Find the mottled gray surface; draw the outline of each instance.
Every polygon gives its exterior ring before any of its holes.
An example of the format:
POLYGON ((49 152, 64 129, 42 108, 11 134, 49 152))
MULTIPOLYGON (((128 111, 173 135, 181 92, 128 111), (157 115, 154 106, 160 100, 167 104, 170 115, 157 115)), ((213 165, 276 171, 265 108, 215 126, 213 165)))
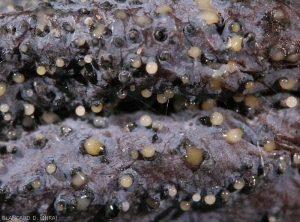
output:
MULTIPOLYGON (((80 192, 71 187, 71 169, 80 168, 89 177, 87 186, 93 193, 95 198, 87 213, 74 211, 70 214, 80 221, 87 220, 87 215, 91 216, 97 212, 100 206, 109 203, 120 205, 122 201, 127 200, 131 203, 130 211, 115 221, 152 221, 161 213, 171 213, 160 221, 169 221, 175 211, 181 212, 176 208, 170 211, 165 209, 173 206, 173 202, 191 198, 194 192, 199 191, 204 195, 210 192, 216 195, 223 189, 229 187, 234 182, 235 178, 240 176, 246 179, 257 174, 259 166, 264 165, 269 166, 265 176, 259 176, 259 184, 254 192, 246 194, 237 191, 233 192, 229 202, 219 209, 222 204, 218 201, 213 207, 194 204, 194 211, 182 217, 187 217, 189 222, 196 215, 204 220, 211 217, 211 221, 247 221, 259 221, 270 209, 278 207, 280 211, 280 221, 291 221, 299 215, 294 209, 299 206, 299 188, 300 178, 297 168, 291 167, 290 153, 282 149, 271 153, 262 152, 262 160, 258 147, 245 140, 250 139, 262 141, 257 134, 250 131, 260 128, 266 123, 270 126, 274 123, 272 111, 268 117, 262 115, 254 121, 247 121, 237 114, 220 109, 215 109, 224 114, 225 121, 221 127, 207 127, 200 124, 198 118, 211 113, 202 111, 193 112, 187 111, 167 117, 150 114, 154 120, 160 120, 164 126, 162 130, 158 132, 159 141, 153 144, 158 154, 153 161, 139 160, 135 161, 131 160, 129 153, 131 149, 141 150, 143 146, 151 145, 154 132, 150 129, 139 126, 131 132, 125 132, 123 127, 129 120, 138 122, 140 117, 144 112, 119 116, 112 116, 107 119, 108 127, 103 129, 96 129, 84 121, 68 119, 57 125, 47 125, 38 127, 33 133, 26 134, 20 139, 13 143, 17 148, 17 153, 4 155, 3 163, 8 173, 1 175, 2 187, 8 188, 11 196, 12 205, 2 204, 3 214, 14 214, 17 208, 20 215, 27 215, 35 209, 42 213, 44 209, 50 208, 51 203, 62 194, 68 193, 72 196, 80 192), (209 153, 210 158, 204 161, 199 170, 194 172, 184 165, 185 150, 183 144, 186 139, 190 140, 193 144, 209 153), (105 144, 107 151, 106 158, 108 163, 101 162, 101 157, 93 157, 83 153, 79 150, 84 140, 90 137, 98 139, 105 144), (223 132, 234 127, 240 127, 245 130, 244 139, 237 144, 231 145, 224 141, 223 132), (135 198, 139 197, 153 196, 162 202, 158 211, 140 211, 138 206, 143 199, 135 198), (132 174, 134 178, 134 185, 125 191, 118 183, 119 178, 126 173, 132 174), (37 177, 41 179, 42 184, 40 189, 26 193, 22 191, 25 185, 37 177), (179 192, 176 198, 165 197, 158 195, 174 183, 179 192), (42 150, 34 145, 35 136, 41 132, 48 141, 42 150), (52 159, 57 164, 58 170, 54 175, 47 175, 45 167, 52 159), (281 175, 277 173, 279 165, 279 158, 283 158, 288 167, 285 173, 281 175), (74 130, 68 135, 61 135, 60 125, 69 126, 74 130), (243 164, 249 160, 253 163, 252 169, 246 170, 243 164), (198 208, 209 212, 197 214, 198 208), (231 122, 234 115, 236 120, 231 122), (244 119, 242 122, 236 119, 244 119)), ((277 123, 283 127, 267 128, 269 138, 275 134, 284 134, 281 129, 289 129, 294 122, 299 122, 299 116, 292 115, 287 119, 284 114, 292 114, 300 110, 290 110, 276 113, 277 123)), ((293 132, 286 132, 294 139, 293 132)), ((70 221, 65 217, 58 217, 65 221, 70 221)))
MULTIPOLYGON (((111 219, 102 210, 111 205, 119 206, 125 200, 130 202, 130 211, 121 213, 111 221, 207 221, 212 222, 269 221, 267 216, 275 216, 279 222, 297 221, 299 217, 300 182, 299 169, 292 161, 293 154, 300 152, 299 126, 300 122, 299 107, 288 109, 278 103, 292 94, 299 100, 299 82, 290 91, 279 88, 278 79, 282 77, 299 80, 299 61, 292 63, 285 60, 276 62, 270 58, 270 50, 279 47, 287 56, 299 52, 299 22, 300 4, 297 0, 285 1, 264 0, 260 1, 232 1, 212 0, 213 7, 219 11, 225 23, 208 26, 199 16, 202 12, 193 0, 156 0, 119 3, 113 0, 108 0, 112 5, 112 9, 103 9, 102 0, 83 2, 63 0, 28 8, 9 11, 8 1, 0 1, 0 81, 4 81, 9 85, 6 94, 0 97, 0 104, 4 103, 10 106, 11 121, 3 120, 4 114, 0 113, 0 215, 59 215, 58 221, 107 221, 111 219), (123 128, 130 120, 138 123, 140 116, 146 113, 162 122, 164 127, 158 134, 159 140, 153 144, 157 152, 156 158, 150 161, 142 158, 135 161, 130 159, 129 151, 133 149, 141 150, 143 146, 152 144, 153 130, 139 126, 131 132, 125 132, 123 128), (213 108, 224 115, 226 121, 219 127, 206 127, 199 122, 199 117, 208 116, 213 112, 197 110, 206 98, 215 98, 220 108, 213 108), (59 200, 70 202, 85 193, 95 197, 86 212, 73 210, 62 216, 54 207, 59 200), (197 171, 193 171, 187 167, 184 160, 185 154, 184 143, 186 139, 206 152, 206 159, 197 171), (202 203, 193 203, 190 211, 186 213, 179 209, 180 200, 189 200, 196 190, 203 196, 209 193, 217 195, 217 202, 212 206, 202 203), (230 23, 237 20, 242 24, 242 31, 238 34, 244 37, 243 49, 237 53, 225 48, 229 36, 236 35, 229 30, 230 23), (84 140, 92 136, 105 144, 107 152, 104 156, 94 157, 83 153, 80 149, 84 140), (84 18, 91 16, 96 24, 103 24, 113 32, 111 36, 100 38, 100 44, 92 45, 91 27, 83 25, 84 18), (89 106, 100 102, 104 103, 104 109, 98 116, 107 116, 107 126, 102 129, 96 128, 90 123, 97 115, 90 113, 89 106), (247 180, 245 190, 232 192, 228 203, 221 203, 220 190, 230 189, 237 176, 247 180), (75 190, 71 185, 71 171, 79 167, 88 177, 87 187, 75 190), (258 97, 259 107, 247 108, 243 102, 235 103, 231 96, 237 92, 245 95, 253 94, 258 97), (243 140, 233 145, 226 143, 222 135, 228 130, 237 127, 244 129, 243 140), (23 103, 31 103, 36 107, 31 127, 24 127, 23 103), (162 106, 156 102, 156 94, 161 93, 168 87, 174 89, 176 96, 162 106), (198 46, 205 57, 212 60, 212 65, 205 63, 203 58, 193 59, 187 56, 186 50, 192 46, 198 46), (50 111, 59 115, 60 121, 54 125, 45 125, 41 119, 42 114, 50 111), (157 5, 167 3, 174 9, 174 13, 165 17, 156 15, 154 11, 157 5), (127 173, 134 175, 134 185, 126 190, 120 187, 118 178, 127 173), (146 27, 140 27, 132 21, 134 16, 147 14, 154 21, 146 27), (145 71, 145 64, 153 58, 159 65, 157 75, 149 76, 145 71), (156 41, 153 35, 157 27, 166 27, 168 38, 163 42, 156 41), (130 66, 130 60, 140 48, 143 65, 139 70, 130 66), (180 112, 172 106, 179 100, 183 103, 192 100, 196 103, 194 111, 187 110, 183 104, 180 112), (275 140, 277 148, 274 152, 268 153, 262 150, 264 140, 275 140), (161 206, 156 210, 150 210, 144 202, 147 197, 157 198, 161 206), (278 7, 284 10, 286 18, 282 21, 272 20, 273 10, 278 7), (139 32, 139 41, 135 44, 127 40, 126 36, 133 27, 139 32), (94 63, 80 67, 76 62, 87 54, 93 55, 94 63), (38 35, 38 23, 34 20, 36 16, 48 26, 50 32, 38 35), (129 17, 125 22, 115 19, 114 14, 117 9, 125 9, 129 17), (45 171, 45 166, 53 160, 59 168, 55 174, 49 176, 45 171), (237 69, 232 73, 221 72, 230 59, 237 62, 237 69), (27 192, 25 188, 35 178, 41 179, 41 188, 27 192), (19 84, 12 82, 11 77, 14 72, 21 72, 25 77, 25 82, 19 84), (87 108, 87 115, 81 118, 75 116, 74 109, 81 104, 87 108), (175 185, 179 194, 174 199, 165 194, 168 185, 175 185), (192 37, 184 35, 183 28, 188 24, 195 25, 196 31, 192 37), (118 74, 125 70, 130 73, 131 78, 128 83, 120 83, 118 74), (145 88, 152 88, 153 96, 149 99, 141 98, 140 91, 145 88), (17 152, 13 154, 4 153, 2 148, 9 144, 17 145, 17 152), (44 76, 37 76, 36 66, 44 64, 49 72, 44 76), (40 133, 44 134, 45 146, 40 147, 35 143, 35 136, 40 133), (56 68, 54 62, 59 56, 66 60, 66 68, 56 68), (88 44, 80 48, 74 46, 74 40, 83 36, 88 44), (214 89, 211 85, 214 75, 220 75, 220 89, 214 89), (168 50, 171 56, 166 62, 159 59, 159 53, 164 50, 168 50), (116 36, 123 37, 125 41, 123 47, 117 47, 113 41, 116 36), (246 90, 243 84, 248 80, 256 81, 254 89, 246 90), (67 32, 61 25, 67 21, 74 29, 74 33, 67 32), (127 89, 128 95, 125 100, 119 99, 116 93, 127 89), (73 128, 69 135, 61 134, 61 125, 73 128), (247 41, 245 35, 252 31, 256 36, 254 41, 247 41), (14 129, 17 134, 15 140, 10 140, 7 133, 14 129), (191 81, 184 85, 179 78, 187 74, 191 81), (258 182, 253 188, 249 182, 252 176, 257 176, 258 182), (101 59, 105 56, 112 56, 110 67, 101 59), (27 43, 30 49, 28 53, 21 52, 20 47, 27 43), (53 30, 60 30, 62 38, 54 38, 53 30), (88 9, 89 15, 78 13, 79 9, 88 9), (28 97, 25 92, 29 89, 33 90, 33 97, 28 97), (246 170, 245 163, 253 163, 252 168, 246 170), (83 75, 79 72, 85 69, 89 72, 83 75), (165 116, 166 110, 171 115, 165 116)), ((24 6, 28 1, 20 1, 24 6)))

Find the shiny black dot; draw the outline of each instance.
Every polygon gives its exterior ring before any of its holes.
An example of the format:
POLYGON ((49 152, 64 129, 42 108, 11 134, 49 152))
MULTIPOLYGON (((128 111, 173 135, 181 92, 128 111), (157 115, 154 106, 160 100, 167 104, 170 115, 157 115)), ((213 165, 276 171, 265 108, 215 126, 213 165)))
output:
POLYGON ((191 36, 191 35, 195 34, 196 30, 196 29, 193 25, 189 24, 187 24, 184 28, 183 30, 185 35, 187 36, 191 36))
POLYGON ((104 32, 103 35, 104 38, 109 38, 112 34, 112 30, 111 29, 106 27, 104 32))
POLYGON ((206 116, 202 117, 201 117, 198 119, 201 124, 206 126, 211 127, 212 125, 211 120, 210 122, 210 117, 206 116))
POLYGON ((107 1, 101 4, 100 5, 101 8, 107 10, 111 9, 112 8, 112 4, 109 2, 107 1))
POLYGON ((122 37, 115 37, 113 41, 115 45, 115 46, 120 47, 122 47, 124 45, 125 41, 122 37))
POLYGON ((166 51, 162 51, 159 56, 159 58, 161 61, 165 61, 169 60, 171 56, 170 52, 166 51))
POLYGON ((160 42, 161 42, 165 41, 168 37, 167 30, 164 28, 159 28, 155 31, 154 35, 155 39, 160 42))
POLYGON ((28 30, 29 26, 28 22, 24 20, 23 19, 20 23, 20 28, 22 32, 26 32, 28 30))
POLYGON ((16 33, 16 27, 12 25, 9 25, 7 28, 8 32, 13 35, 16 33))
POLYGON ((5 154, 7 152, 6 147, 7 146, 0 146, 0 154, 5 154))
POLYGON ((158 138, 157 134, 154 134, 152 138, 152 143, 153 143, 157 142, 158 138))
POLYGON ((93 46, 95 46, 99 44, 99 39, 95 38, 93 38, 92 41, 93 46))
POLYGON ((120 82, 124 84, 126 84, 126 83, 130 82, 131 78, 131 75, 129 71, 123 70, 125 71, 120 72, 118 76, 120 82))
POLYGON ((246 42, 250 42, 254 41, 256 36, 255 33, 251 32, 247 33, 246 33, 244 37, 244 38, 246 42))
POLYGON ((40 36, 41 37, 45 37, 50 31, 50 30, 49 26, 46 25, 43 30, 39 29, 36 29, 36 35, 40 36))
POLYGON ((79 15, 86 15, 90 14, 90 10, 89 12, 86 8, 82 8, 78 10, 79 15))
POLYGON ((139 36, 139 32, 137 30, 133 29, 129 31, 126 37, 128 41, 134 43, 138 42, 139 36))
POLYGON ((75 29, 67 22, 63 22, 62 26, 64 29, 65 30, 71 33, 74 33, 75 31, 75 29))

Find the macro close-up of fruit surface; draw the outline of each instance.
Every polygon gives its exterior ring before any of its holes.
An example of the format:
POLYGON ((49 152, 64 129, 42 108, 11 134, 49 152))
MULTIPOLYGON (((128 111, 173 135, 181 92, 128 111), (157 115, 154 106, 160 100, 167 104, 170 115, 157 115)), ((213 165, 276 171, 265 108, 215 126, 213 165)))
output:
POLYGON ((0 221, 13 222, 34 221, 89 222, 229 222, 295 222, 300 220, 300 52, 300 0, 52 0, 0 0, 0 221))

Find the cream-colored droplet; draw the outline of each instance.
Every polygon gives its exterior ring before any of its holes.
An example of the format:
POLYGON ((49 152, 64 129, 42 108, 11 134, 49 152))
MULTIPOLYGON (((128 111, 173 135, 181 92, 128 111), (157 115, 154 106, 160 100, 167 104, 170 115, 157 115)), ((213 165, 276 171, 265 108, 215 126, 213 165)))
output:
POLYGON ((63 35, 61 35, 61 31, 57 29, 52 29, 51 32, 55 38, 59 38, 63 35))
POLYGON ((12 119, 12 115, 10 113, 6 113, 8 114, 5 114, 3 118, 4 118, 5 121, 10 121, 12 119))
POLYGON ((42 65, 41 65, 37 67, 36 71, 38 75, 45 75, 47 71, 46 67, 42 65))
POLYGON ((295 153, 293 156, 293 163, 297 165, 299 165, 300 163, 300 153, 295 153))
POLYGON ((184 102, 185 107, 189 109, 190 110, 195 111, 197 109, 196 104, 197 103, 193 100, 188 100, 184 102))
POLYGON ((60 211, 64 211, 66 209, 66 205, 65 202, 61 201, 59 201, 56 205, 56 207, 55 205, 56 210, 60 211))
POLYGON ((4 81, 0 81, 0 96, 4 95, 7 89, 7 85, 4 81))
POLYGON ((228 48, 232 51, 238 52, 239 51, 242 49, 242 45, 243 37, 238 35, 230 37, 229 38, 227 44, 227 48, 228 48))
POLYGON ((42 140, 44 138, 43 134, 39 133, 36 135, 36 140, 42 140))
POLYGON ((86 64, 84 60, 84 58, 83 60, 82 58, 78 60, 78 65, 80 66, 84 66, 86 64))
POLYGON ((182 201, 181 200, 180 205, 181 210, 186 211, 190 210, 191 206, 191 203, 188 201, 182 201))
POLYGON ((298 102, 296 97, 292 96, 289 96, 285 101, 287 107, 292 108, 296 107, 298 102))
POLYGON ((72 176, 71 182, 74 187, 76 188, 80 188, 84 186, 87 182, 88 181, 87 176, 80 171, 77 172, 73 175, 72 176))
POLYGON ((279 83, 282 89, 290 90, 291 89, 296 85, 297 81, 298 80, 292 79, 290 79, 283 77, 279 79, 279 83))
POLYGON ((59 67, 64 67, 65 66, 65 62, 64 59, 60 58, 57 58, 55 62, 56 66, 59 67))
POLYGON ((56 114, 52 112, 45 112, 44 114, 43 112, 42 119, 46 124, 52 124, 60 120, 59 116, 56 114))
POLYGON ((151 75, 156 74, 158 70, 158 66, 156 62, 148 62, 146 66, 146 72, 151 75))
POLYGON ((91 63, 93 59, 92 59, 91 55, 87 55, 84 57, 84 61, 87 63, 91 63))
POLYGON ((151 117, 147 115, 144 115, 140 117, 140 124, 145 127, 149 127, 152 123, 152 118, 151 117))
POLYGON ((166 89, 164 92, 165 97, 169 99, 173 98, 175 93, 174 94, 174 90, 172 89, 166 89))
POLYGON ((195 202, 199 202, 201 200, 201 196, 198 192, 194 194, 193 193, 192 200, 195 202))
POLYGON ((211 114, 210 119, 211 123, 214 125, 221 125, 223 121, 223 119, 224 119, 222 114, 218 112, 215 112, 211 114))
POLYGON ((158 131, 162 129, 162 127, 163 127, 161 122, 157 120, 155 122, 154 120, 152 124, 152 128, 154 131, 158 131))
POLYGON ((97 38, 101 38, 101 36, 105 33, 106 29, 103 25, 97 25, 92 31, 91 33, 92 37, 97 38))
POLYGON ((212 0, 194 0, 194 2, 196 2, 199 6, 201 9, 211 9, 212 10, 213 9, 210 2, 212 0))
POLYGON ((31 104, 25 103, 27 104, 22 105, 24 106, 24 114, 30 116, 28 115, 32 115, 34 113, 35 109, 35 107, 31 104))
POLYGON ((243 131, 239 128, 233 128, 235 129, 228 130, 224 136, 227 142, 230 143, 235 144, 233 143, 238 143, 241 139, 243 135, 243 131))
POLYGON ((97 113, 101 112, 103 108, 103 104, 101 103, 97 105, 92 105, 91 108, 92 112, 97 113))
POLYGON ((247 81, 245 84, 245 89, 250 90, 251 90, 255 87, 255 83, 252 81, 247 81))
POLYGON ((105 147, 100 141, 93 138, 90 138, 86 140, 85 141, 83 145, 85 149, 85 151, 89 154, 93 156, 102 155, 104 151, 105 147))
POLYGON ((230 196, 230 192, 227 190, 223 190, 221 193, 221 198, 226 201, 228 200, 230 196))
POLYGON ((269 222, 278 222, 278 220, 276 216, 274 215, 268 215, 267 220, 269 222))
POLYGON ((164 95, 166 94, 157 94, 157 101, 161 104, 163 104, 167 102, 168 100, 168 98, 164 95))
POLYGON ((221 76, 216 76, 218 77, 214 77, 209 80, 209 84, 212 90, 216 90, 216 91, 221 89, 222 85, 222 84, 224 80, 221 76))
POLYGON ((14 73, 12 77, 13 81, 17 83, 21 83, 24 82, 25 78, 23 74, 19 73, 14 73))
POLYGON ((29 46, 26 44, 25 44, 21 46, 20 49, 21 52, 25 53, 29 51, 29 46))
POLYGON ((244 179, 242 178, 237 178, 234 183, 233 186, 236 190, 240 190, 244 187, 245 183, 244 179))
POLYGON ((233 22, 230 26, 231 31, 234 32, 239 32, 241 30, 241 26, 239 22, 233 22))
POLYGON ((200 56, 202 53, 202 52, 198 47, 194 46, 190 48, 189 48, 187 52, 188 56, 193 57, 191 58, 196 58, 200 56))
POLYGON ((214 24, 219 23, 220 19, 217 13, 211 10, 203 10, 200 15, 201 18, 205 20, 207 25, 211 25, 214 24))
POLYGON ((35 189, 36 189, 40 188, 41 184, 41 182, 38 178, 37 180, 35 180, 30 183, 32 188, 35 189))
POLYGON ((122 209, 123 212, 127 212, 128 211, 130 207, 130 203, 127 201, 123 201, 121 205, 122 209))
POLYGON ((139 155, 139 154, 138 150, 134 149, 133 148, 130 152, 131 159, 135 160, 138 159, 139 155))
POLYGON ((88 208, 91 202, 91 198, 86 195, 78 197, 76 199, 76 210, 79 211, 86 211, 88 208))
POLYGON ((127 132, 131 132, 135 127, 136 129, 136 124, 134 122, 130 122, 126 124, 124 128, 124 130, 127 132))
POLYGON ((148 16, 147 15, 143 15, 141 16, 137 16, 133 17, 134 22, 141 27, 144 27, 152 23, 153 20, 148 16))
POLYGON ((157 7, 155 10, 156 13, 162 15, 172 14, 174 12, 173 8, 169 5, 167 4, 163 4, 158 6, 157 7))
POLYGON ((215 195, 211 194, 209 194, 205 196, 204 199, 205 203, 209 205, 211 205, 215 203, 216 199, 215 195))
POLYGON ((27 91, 26 89, 26 96, 31 97, 32 97, 34 93, 32 89, 28 89, 27 91))
POLYGON ((85 17, 84 23, 85 25, 90 26, 94 23, 93 19, 91 17, 87 17, 86 19, 85 17))
POLYGON ((273 18, 276 20, 282 20, 286 18, 285 13, 282 8, 275 8, 272 12, 273 18))
POLYGON ((168 189, 168 195, 172 197, 176 196, 177 192, 177 188, 176 190, 175 186, 169 186, 168 189))
POLYGON ((281 61, 285 59, 285 53, 283 49, 279 48, 272 48, 270 52, 270 56, 273 61, 281 61))
POLYGON ((4 113, 8 112, 10 108, 8 104, 1 104, 0 107, 0 111, 4 113))
POLYGON ((294 54, 289 54, 286 58, 285 57, 286 61, 291 62, 297 62, 300 58, 300 53, 292 53, 294 54))
POLYGON ((120 178, 120 183, 122 187, 127 188, 131 187, 133 184, 133 176, 128 174, 123 176, 120 178))
POLYGON ((79 47, 83 46, 86 42, 85 38, 78 38, 74 40, 74 44, 78 47, 79 47))
POLYGON ((141 149, 141 153, 144 157, 149 158, 153 157, 155 155, 155 151, 154 147, 150 146, 144 146, 142 150, 141 149))
POLYGON ((188 84, 190 80, 188 76, 187 75, 183 75, 182 77, 181 75, 181 80, 183 84, 188 84))
POLYGON ((8 153, 12 153, 16 148, 15 145, 10 144, 6 146, 6 150, 8 153))
POLYGON ((275 141, 273 141, 267 140, 264 144, 264 150, 268 152, 272 152, 275 148, 276 150, 276 145, 275 141))
POLYGON ((145 89, 141 91, 141 95, 145 98, 150 98, 152 95, 152 91, 148 89, 145 89))
POLYGON ((251 108, 255 108, 259 107, 259 101, 257 97, 252 95, 247 95, 244 97, 244 101, 245 105, 251 108))
POLYGON ((84 116, 86 111, 85 112, 85 108, 81 105, 80 105, 76 107, 75 111, 76 115, 80 116, 84 116))
POLYGON ((185 161, 193 167, 199 167, 202 163, 204 159, 203 154, 204 156, 204 154, 203 150, 198 148, 190 144, 185 147, 186 151, 185 161))
POLYGON ((132 58, 131 61, 131 66, 135 68, 137 68, 141 67, 142 63, 141 59, 138 57, 134 57, 136 58, 132 58))
POLYGON ((125 20, 127 19, 127 15, 125 11, 126 10, 119 9, 117 11, 116 9, 115 16, 116 19, 125 20))
POLYGON ((56 172, 57 168, 56 164, 52 163, 48 163, 50 164, 47 164, 46 168, 46 172, 49 174, 52 174, 56 172))
POLYGON ((206 110, 206 111, 210 110, 216 106, 216 101, 213 99, 210 99, 203 101, 201 105, 202 110, 206 110))
POLYGON ((240 93, 237 93, 233 95, 233 100, 238 103, 243 101, 244 99, 244 95, 240 93))
POLYGON ((237 62, 235 61, 230 60, 229 62, 228 60, 227 66, 227 70, 229 73, 233 73, 234 72, 238 69, 237 62))

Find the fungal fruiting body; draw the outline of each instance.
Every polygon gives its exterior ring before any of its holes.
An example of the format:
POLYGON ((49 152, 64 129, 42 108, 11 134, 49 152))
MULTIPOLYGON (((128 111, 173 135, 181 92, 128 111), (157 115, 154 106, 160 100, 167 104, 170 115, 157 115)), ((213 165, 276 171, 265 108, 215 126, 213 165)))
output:
POLYGON ((299 66, 300 54, 299 31, 299 4, 297 0, 283 1, 264 0, 258 1, 189 0, 165 1, 103 0, 45 1, 27 8, 24 1, 19 1, 23 6, 10 5, 6 0, 0 2, 0 206, 1 220, 8 221, 11 215, 57 216, 58 221, 273 221, 296 221, 299 217, 300 152, 299 129, 299 66))
POLYGON ((85 140, 83 145, 86 152, 91 155, 94 156, 100 155, 104 153, 105 146, 98 140, 97 140, 93 138, 88 138, 90 139, 85 140))

